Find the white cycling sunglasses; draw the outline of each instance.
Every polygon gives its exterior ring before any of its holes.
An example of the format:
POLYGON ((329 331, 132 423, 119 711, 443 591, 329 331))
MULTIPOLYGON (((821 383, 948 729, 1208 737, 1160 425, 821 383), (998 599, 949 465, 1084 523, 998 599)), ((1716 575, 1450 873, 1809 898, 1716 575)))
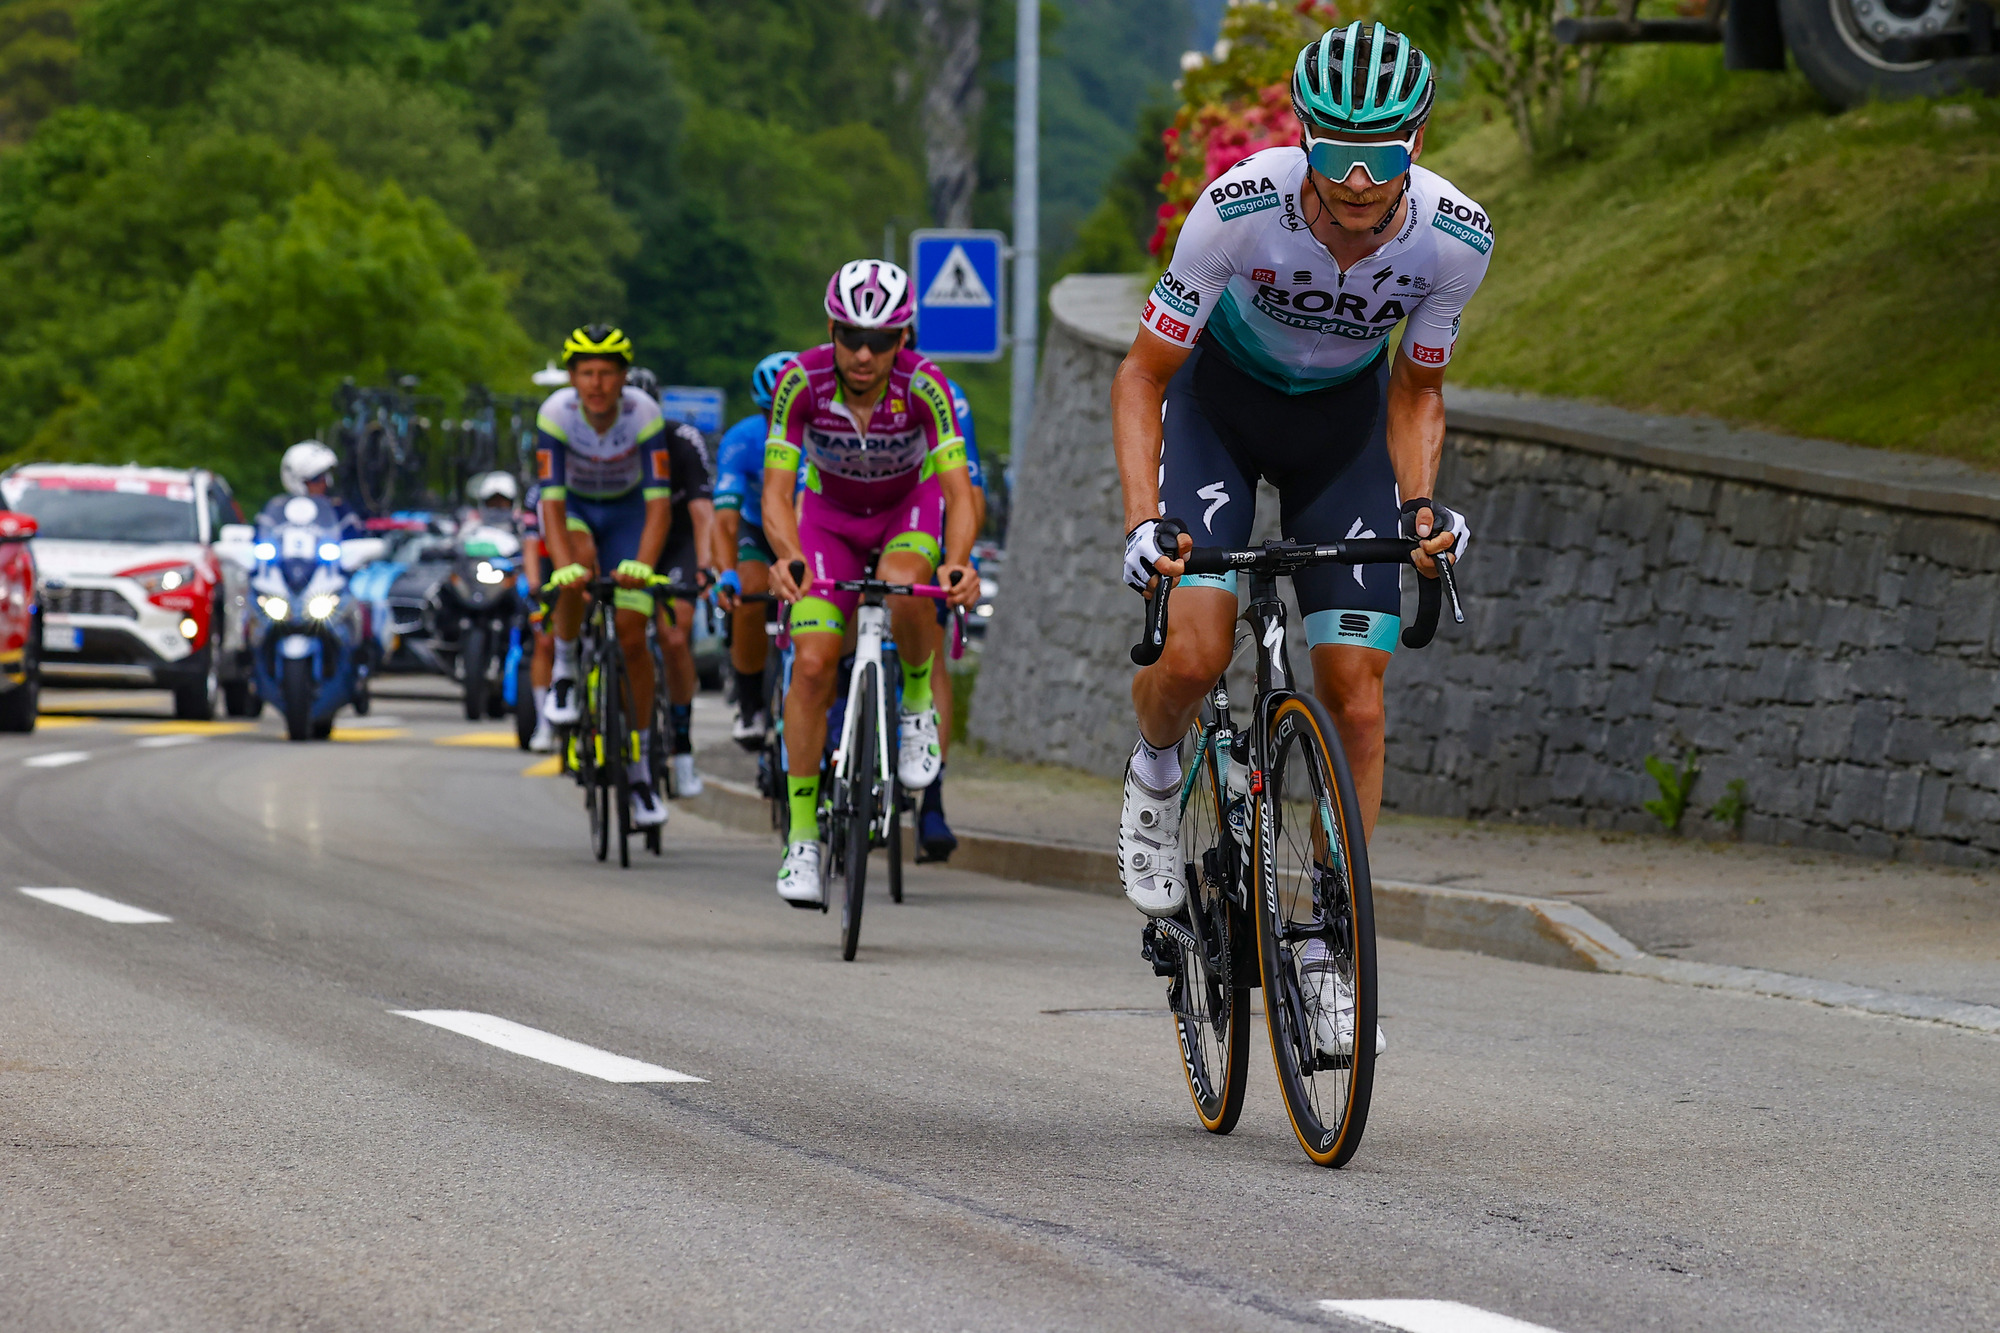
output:
POLYGON ((1416 136, 1415 131, 1407 139, 1372 142, 1357 142, 1340 139, 1314 137, 1308 129, 1306 139, 1309 162, 1313 170, 1330 180, 1343 181, 1358 164, 1375 185, 1385 184, 1408 171, 1412 165, 1416 136))

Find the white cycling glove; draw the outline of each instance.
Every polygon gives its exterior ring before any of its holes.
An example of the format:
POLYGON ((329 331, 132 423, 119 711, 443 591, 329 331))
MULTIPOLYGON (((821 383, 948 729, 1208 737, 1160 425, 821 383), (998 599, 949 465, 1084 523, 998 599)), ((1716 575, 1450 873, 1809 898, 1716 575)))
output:
POLYGON ((1433 519, 1432 535, 1442 532, 1450 532, 1456 539, 1447 552, 1455 566, 1461 560, 1471 536, 1468 522, 1462 514, 1427 497, 1405 501, 1400 508, 1400 531, 1403 538, 1415 540, 1420 536, 1415 530, 1416 516, 1420 510, 1427 508, 1432 511, 1433 519))
POLYGON ((1162 519, 1148 519, 1135 526, 1127 535, 1123 569, 1124 581, 1136 592, 1146 596, 1152 580, 1158 576, 1156 561, 1178 552, 1178 524, 1173 525, 1168 534, 1168 550, 1160 545, 1162 519))

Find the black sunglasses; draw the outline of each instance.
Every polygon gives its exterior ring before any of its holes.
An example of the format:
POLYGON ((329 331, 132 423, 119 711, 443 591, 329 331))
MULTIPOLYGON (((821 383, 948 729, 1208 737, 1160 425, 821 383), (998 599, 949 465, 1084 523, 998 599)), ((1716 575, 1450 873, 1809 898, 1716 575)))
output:
POLYGON ((904 329, 867 329, 845 324, 836 324, 833 335, 841 345, 852 351, 858 351, 864 348, 878 355, 888 352, 897 346, 903 337, 904 329))

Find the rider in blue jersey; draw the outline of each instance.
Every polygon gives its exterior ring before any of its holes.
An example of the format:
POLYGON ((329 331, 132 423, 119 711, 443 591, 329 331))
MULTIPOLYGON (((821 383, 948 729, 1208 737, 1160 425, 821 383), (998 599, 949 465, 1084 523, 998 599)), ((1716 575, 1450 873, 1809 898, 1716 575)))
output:
POLYGON ((765 730, 768 701, 763 698, 763 678, 768 647, 765 631, 766 609, 761 603, 737 604, 736 596, 767 592, 773 554, 763 532, 761 511, 763 464, 770 410, 777 381, 796 353, 785 351, 768 355, 755 366, 751 379, 752 397, 760 411, 733 424, 719 440, 713 502, 716 513, 715 555, 719 568, 719 593, 732 615, 731 668, 735 678, 738 715, 732 726, 732 738, 748 749, 759 745, 765 730))
MULTIPOLYGON (((943 765, 937 777, 921 794, 918 827, 918 861, 946 861, 958 844, 948 824, 942 805, 943 765)), ((975 530, 983 529, 987 513, 987 500, 970 404, 962 387, 956 381, 946 380, 966 451, 968 476, 971 483, 976 517, 975 530)), ((941 756, 947 760, 952 725, 953 689, 947 654, 948 646, 941 637, 938 654, 933 663, 933 692, 941 721, 939 740, 941 756)), ((938 603, 941 624, 949 615, 944 603, 938 603)))

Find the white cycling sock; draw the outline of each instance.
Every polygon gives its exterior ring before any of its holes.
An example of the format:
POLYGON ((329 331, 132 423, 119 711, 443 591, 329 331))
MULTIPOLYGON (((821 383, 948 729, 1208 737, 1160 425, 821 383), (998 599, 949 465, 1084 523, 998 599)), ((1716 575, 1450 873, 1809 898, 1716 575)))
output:
POLYGON ((540 717, 544 708, 549 689, 545 686, 531 687, 536 716, 540 717))
POLYGON ((574 677, 577 669, 580 639, 564 639, 557 637, 554 642, 554 656, 555 674, 559 676, 574 677))
POLYGON ((1132 770, 1142 784, 1155 791, 1167 791, 1178 785, 1184 775, 1177 745, 1156 749, 1140 736, 1131 757, 1132 770))
POLYGON ((642 731, 639 736, 638 756, 628 762, 628 782, 646 784, 650 778, 649 752, 650 746, 650 735, 642 731))

